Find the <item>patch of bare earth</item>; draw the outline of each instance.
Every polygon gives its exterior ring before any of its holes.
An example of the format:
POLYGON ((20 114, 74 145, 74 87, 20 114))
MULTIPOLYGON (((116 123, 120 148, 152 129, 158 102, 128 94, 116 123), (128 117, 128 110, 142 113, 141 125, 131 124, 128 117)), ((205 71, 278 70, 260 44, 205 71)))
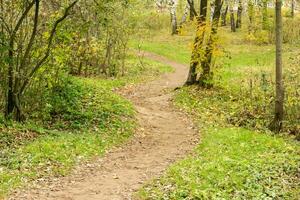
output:
POLYGON ((164 170, 171 164, 187 155, 193 148, 197 142, 198 135, 196 130, 193 129, 191 121, 182 113, 172 107, 172 93, 173 89, 183 84, 187 74, 187 67, 151 53, 144 53, 144 56, 163 63, 170 65, 175 68, 175 72, 161 76, 160 79, 150 82, 131 87, 124 88, 121 92, 123 95, 133 102, 137 111, 137 117, 140 127, 134 137, 124 144, 107 152, 104 157, 95 160, 91 163, 78 166, 69 176, 50 180, 38 180, 31 189, 15 192, 9 199, 65 200, 121 200, 132 199, 134 192, 142 186, 145 182, 161 175, 164 170))

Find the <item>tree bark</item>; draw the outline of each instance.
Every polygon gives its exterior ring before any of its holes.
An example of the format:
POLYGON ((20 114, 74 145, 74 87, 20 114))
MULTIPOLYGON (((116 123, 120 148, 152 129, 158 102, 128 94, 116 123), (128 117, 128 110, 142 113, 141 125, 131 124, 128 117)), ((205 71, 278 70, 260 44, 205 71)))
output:
POLYGON ((281 12, 282 4, 282 0, 276 0, 276 5, 275 9, 276 13, 276 61, 276 87, 275 108, 275 114, 273 122, 272 122, 270 127, 272 131, 278 132, 282 129, 282 125, 284 116, 284 96, 283 75, 282 68, 283 68, 282 63, 282 43, 283 39, 282 32, 282 16, 281 12))

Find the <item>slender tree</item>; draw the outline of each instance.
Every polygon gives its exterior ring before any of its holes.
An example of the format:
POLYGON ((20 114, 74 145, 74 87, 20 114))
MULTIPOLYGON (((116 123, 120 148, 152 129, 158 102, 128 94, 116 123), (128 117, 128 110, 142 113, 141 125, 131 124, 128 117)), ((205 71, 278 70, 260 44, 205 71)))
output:
POLYGON ((284 90, 283 81, 282 50, 282 43, 283 39, 282 32, 282 15, 281 11, 282 7, 282 0, 276 0, 275 10, 276 16, 276 23, 275 21, 276 27, 276 87, 275 108, 275 114, 274 119, 270 126, 271 130, 278 132, 282 129, 282 125, 284 116, 284 90))
POLYGON ((176 12, 177 4, 177 0, 170 0, 169 5, 170 3, 170 11, 171 19, 172 31, 172 35, 174 35, 178 34, 178 28, 177 19, 176 12))
POLYGON ((227 4, 221 15, 221 24, 222 26, 226 26, 227 24, 227 15, 229 7, 229 5, 227 4))
POLYGON ((295 12, 295 0, 291 0, 291 17, 294 18, 295 12))
POLYGON ((231 32, 236 32, 235 18, 234 13, 233 7, 231 4, 230 9, 230 18, 231 32))
POLYGON ((194 0, 188 0, 191 2, 187 2, 190 6, 189 5, 190 13, 190 19, 191 21, 194 20, 195 16, 196 16, 194 10, 193 11, 194 7, 194 0))
POLYGON ((236 23, 236 27, 237 29, 241 28, 242 24, 242 17, 243 5, 242 0, 239 0, 238 5, 237 16, 236 23))

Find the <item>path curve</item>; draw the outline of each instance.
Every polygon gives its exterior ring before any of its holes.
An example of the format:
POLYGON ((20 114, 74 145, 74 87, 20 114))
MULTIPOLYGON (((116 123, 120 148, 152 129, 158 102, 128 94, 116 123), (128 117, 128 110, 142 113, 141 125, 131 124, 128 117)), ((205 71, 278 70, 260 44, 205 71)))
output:
POLYGON ((172 92, 174 88, 181 86, 186 78, 188 68, 181 64, 176 63, 156 54, 144 52, 144 56, 151 59, 171 66, 175 68, 175 72, 163 75, 157 80, 124 89, 121 93, 127 98, 133 102, 137 111, 137 117, 140 127, 135 136, 123 145, 112 150, 103 157, 93 163, 80 166, 69 176, 49 181, 45 184, 39 183, 35 184, 35 188, 28 191, 21 191, 13 195, 8 199, 45 200, 128 200, 133 198, 132 194, 138 189, 147 181, 159 176, 172 163, 182 158, 190 152, 196 144, 198 136, 197 131, 193 129, 192 122, 182 113, 172 107, 172 92))

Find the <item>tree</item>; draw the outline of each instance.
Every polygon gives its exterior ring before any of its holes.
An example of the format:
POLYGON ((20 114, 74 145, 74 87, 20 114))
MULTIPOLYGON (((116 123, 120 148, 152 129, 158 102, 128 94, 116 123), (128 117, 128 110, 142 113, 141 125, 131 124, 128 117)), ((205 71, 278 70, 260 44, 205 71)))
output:
POLYGON ((236 26, 237 29, 241 28, 242 24, 242 17, 243 5, 242 0, 239 0, 238 5, 237 15, 236 26))
POLYGON ((268 23, 269 25, 268 18, 268 0, 262 0, 262 28, 263 30, 267 30, 268 28, 268 23))
POLYGON ((275 21, 276 29, 276 87, 275 108, 275 114, 274 119, 270 126, 270 129, 276 132, 280 132, 281 128, 282 130, 282 126, 284 115, 284 94, 283 77, 282 67, 283 69, 282 62, 282 43, 283 39, 282 32, 282 15, 281 11, 282 7, 282 0, 276 0, 275 10, 276 16, 276 23, 275 21))
POLYGON ((229 6, 227 3, 225 9, 223 9, 223 11, 221 15, 221 24, 222 26, 226 26, 227 24, 227 15, 229 7, 229 6))
POLYGON ((190 6, 189 5, 190 13, 190 19, 191 21, 194 20, 195 16, 196 16, 193 9, 194 9, 194 0, 188 0, 187 2, 190 6))
MULTIPOLYGON (((23 121, 24 117, 22 112, 21 99, 27 87, 34 76, 47 60, 50 54, 54 38, 58 27, 67 17, 72 9, 79 0, 76 0, 69 4, 62 14, 53 24, 51 30, 45 30, 44 27, 40 27, 40 21, 42 21, 40 14, 40 0, 32 0, 32 1, 18 5, 22 8, 22 12, 15 22, 15 25, 11 28, 8 27, 6 30, 8 38, 7 59, 8 70, 7 71, 7 89, 6 94, 7 94, 5 114, 6 117, 10 117, 15 111, 15 119, 19 121, 23 121), (38 31, 39 27, 41 31, 47 32, 48 38, 46 39, 45 46, 41 47, 37 42, 38 31), (37 51, 40 50, 38 57, 33 56, 33 51, 37 51), (31 33, 24 31, 30 29, 31 29, 31 33), (34 6, 33 17, 31 15, 34 6)), ((9 24, 6 20, 2 18, 2 24, 9 24)), ((10 20, 15 20, 11 18, 10 20)))
POLYGON ((197 83, 197 73, 196 71, 197 67, 201 61, 201 50, 204 40, 205 27, 206 23, 207 13, 207 5, 208 1, 206 0, 201 0, 200 5, 200 16, 197 15, 197 31, 196 36, 194 42, 192 54, 190 63, 190 67, 186 83, 184 84, 189 85, 191 85, 197 83))
POLYGON ((212 58, 214 49, 214 46, 216 39, 221 12, 223 1, 221 0, 215 0, 214 7, 214 11, 212 19, 210 34, 209 40, 208 40, 204 55, 205 55, 203 60, 202 58, 201 66, 203 71, 199 79, 199 82, 200 86, 205 87, 207 88, 212 87, 212 82, 213 74, 211 70, 212 66, 211 67, 212 62, 212 58))
POLYGON ((291 17, 294 18, 295 12, 295 0, 291 0, 291 17))
POLYGON ((251 29, 253 29, 254 17, 254 5, 253 0, 248 0, 248 13, 249 21, 248 30, 250 34, 253 30, 251 29))
POLYGON ((236 32, 235 18, 234 13, 233 7, 231 4, 230 9, 230 18, 231 32, 236 32))
POLYGON ((174 35, 178 34, 177 16, 176 15, 177 4, 177 0, 171 0, 169 1, 170 11, 171 19, 172 31, 172 35, 174 35))

